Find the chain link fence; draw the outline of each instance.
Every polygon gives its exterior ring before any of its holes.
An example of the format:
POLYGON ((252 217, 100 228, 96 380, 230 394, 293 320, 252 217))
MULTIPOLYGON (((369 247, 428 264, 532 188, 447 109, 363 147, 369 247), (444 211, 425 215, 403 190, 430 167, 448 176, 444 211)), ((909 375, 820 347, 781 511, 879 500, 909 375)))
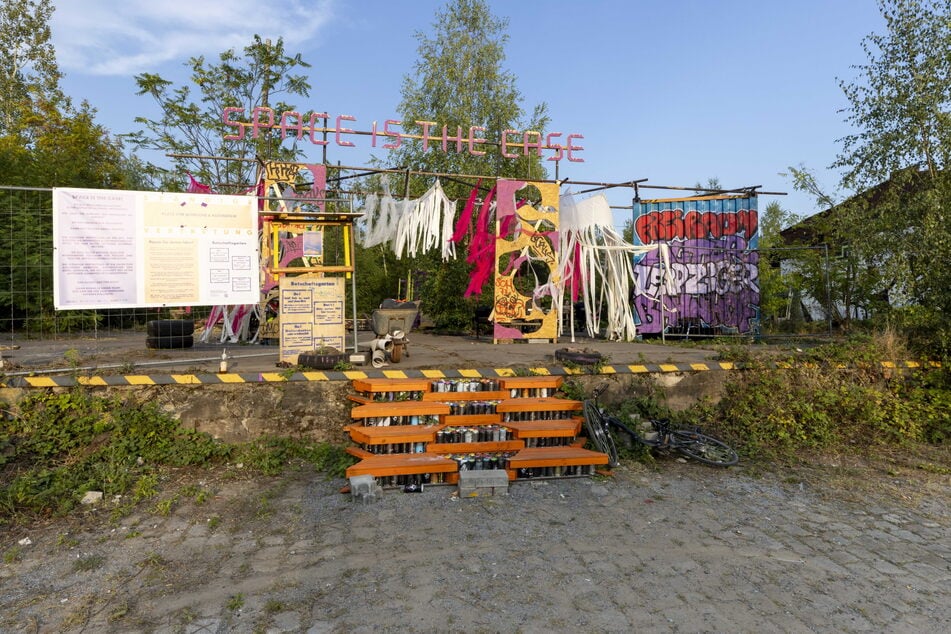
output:
POLYGON ((2 221, 2 243, 0 249, 0 337, 7 341, 30 339, 72 339, 112 337, 118 332, 144 331, 148 320, 183 317, 205 319, 212 308, 138 308, 56 311, 53 305, 53 222, 51 189, 0 187, 0 217, 2 221))
MULTIPOLYGON (((0 187, 0 216, 3 220, 0 283, 0 338, 7 341, 19 340, 96 339, 114 336, 118 333, 145 332, 147 322, 156 319, 183 318, 205 321, 213 307, 159 308, 132 308, 97 310, 55 310, 53 304, 53 222, 51 189, 0 187)), ((757 336, 831 335, 833 317, 842 311, 831 299, 830 285, 835 262, 825 247, 790 247, 759 250, 758 276, 755 282, 757 302, 753 309, 756 313, 756 326, 752 333, 757 336), (803 282, 807 277, 813 281, 811 285, 803 282)), ((667 336, 687 338, 735 336, 750 337, 750 332, 732 333, 725 329, 705 329, 703 323, 665 321, 667 336)))

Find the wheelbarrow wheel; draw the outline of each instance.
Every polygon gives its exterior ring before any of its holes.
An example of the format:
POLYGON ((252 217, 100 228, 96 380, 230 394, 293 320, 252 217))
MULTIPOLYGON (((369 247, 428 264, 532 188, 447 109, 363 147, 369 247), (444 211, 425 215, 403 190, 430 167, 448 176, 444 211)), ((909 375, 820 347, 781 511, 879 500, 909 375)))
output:
POLYGON ((399 363, 402 359, 404 344, 394 342, 391 352, 390 353, 392 363, 399 363))

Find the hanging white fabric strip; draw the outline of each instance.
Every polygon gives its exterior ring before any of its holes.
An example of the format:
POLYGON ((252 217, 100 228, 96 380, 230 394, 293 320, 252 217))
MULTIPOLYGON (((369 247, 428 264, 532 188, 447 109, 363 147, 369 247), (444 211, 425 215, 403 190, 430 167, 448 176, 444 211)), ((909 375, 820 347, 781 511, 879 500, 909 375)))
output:
POLYGON ((389 242, 397 258, 414 257, 429 250, 439 248, 443 262, 456 258, 455 244, 449 240, 453 236, 456 207, 456 202, 447 197, 438 180, 420 199, 396 199, 391 195, 388 181, 383 180, 383 195, 369 194, 364 201, 364 228, 361 245, 366 248, 389 242))
POLYGON ((399 218, 398 208, 400 203, 392 197, 390 192, 389 181, 385 179, 382 182, 383 192, 382 196, 375 194, 368 195, 364 204, 365 234, 362 245, 366 248, 389 242, 394 239, 399 218))
POLYGON ((658 249, 666 272, 665 285, 672 288, 667 245, 636 246, 624 241, 614 228, 609 202, 601 193, 576 203, 570 193, 561 197, 561 228, 562 242, 560 272, 562 287, 573 278, 582 284, 581 295, 585 309, 586 331, 590 337, 598 336, 603 315, 607 325, 605 335, 610 340, 631 341, 637 336, 631 301, 631 284, 633 280, 632 255, 658 249))
POLYGON ((409 200, 403 201, 403 208, 396 228, 393 249, 398 259, 405 256, 414 257, 423 252, 438 248, 444 261, 455 258, 455 245, 450 240, 453 233, 453 225, 457 203, 449 199, 442 188, 439 180, 421 197, 415 201, 409 200))

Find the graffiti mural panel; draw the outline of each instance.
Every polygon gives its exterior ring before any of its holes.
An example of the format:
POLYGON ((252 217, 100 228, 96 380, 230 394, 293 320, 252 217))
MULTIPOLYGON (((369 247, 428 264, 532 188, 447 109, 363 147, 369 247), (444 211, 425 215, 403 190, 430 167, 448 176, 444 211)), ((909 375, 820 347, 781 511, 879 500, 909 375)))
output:
POLYGON ((689 199, 644 201, 634 205, 634 244, 644 245, 664 243, 670 247, 670 276, 674 281, 673 289, 662 286, 663 274, 658 252, 654 251, 635 257, 633 302, 639 331, 645 334, 726 334, 750 332, 755 326, 759 312, 758 253, 758 214, 756 197, 698 197, 689 199))
POLYGON ((556 343, 558 314, 552 307, 552 294, 558 279, 559 188, 557 184, 549 183, 500 179, 497 184, 495 289, 494 322, 494 340, 548 339, 556 343), (538 198, 527 196, 529 190, 538 198))

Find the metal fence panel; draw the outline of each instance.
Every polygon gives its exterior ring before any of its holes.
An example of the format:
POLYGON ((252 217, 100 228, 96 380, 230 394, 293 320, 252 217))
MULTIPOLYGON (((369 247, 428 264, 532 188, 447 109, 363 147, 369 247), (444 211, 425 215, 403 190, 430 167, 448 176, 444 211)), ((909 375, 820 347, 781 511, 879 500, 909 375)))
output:
POLYGON ((144 329, 147 320, 186 316, 197 319, 206 318, 211 307, 189 308, 139 308, 71 311, 55 311, 53 305, 53 236, 52 189, 0 187, 0 216, 2 223, 0 252, 0 337, 9 341, 19 338, 45 339, 106 337, 117 331, 144 329))

